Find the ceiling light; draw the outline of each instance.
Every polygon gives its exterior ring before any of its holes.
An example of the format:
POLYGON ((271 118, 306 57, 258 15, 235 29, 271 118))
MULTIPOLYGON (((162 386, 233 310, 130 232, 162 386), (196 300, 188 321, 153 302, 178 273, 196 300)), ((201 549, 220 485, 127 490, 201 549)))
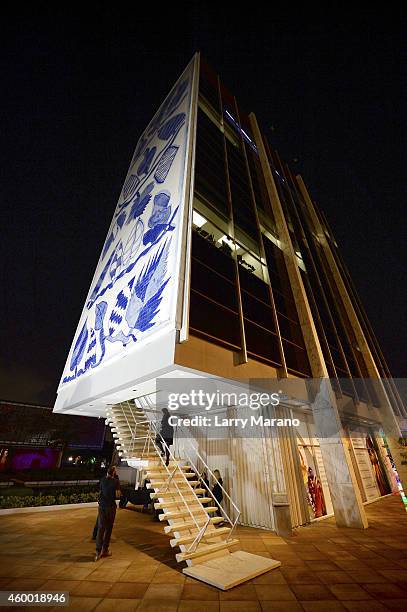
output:
POLYGON ((220 238, 219 238, 217 242, 221 243, 225 243, 228 246, 233 250, 237 251, 240 247, 233 242, 231 238, 225 235, 224 235, 220 238))
POLYGON ((201 215, 195 210, 193 210, 193 216, 192 220, 194 225, 200 228, 201 227, 206 223, 207 223, 207 219, 205 218, 201 215))

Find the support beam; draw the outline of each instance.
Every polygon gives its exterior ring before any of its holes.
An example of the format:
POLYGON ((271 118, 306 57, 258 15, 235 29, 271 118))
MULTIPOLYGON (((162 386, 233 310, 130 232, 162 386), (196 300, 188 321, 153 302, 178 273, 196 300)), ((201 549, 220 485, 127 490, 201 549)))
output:
POLYGON ((313 377, 321 380, 321 391, 317 393, 313 407, 314 418, 332 500, 336 521, 339 526, 358 528, 366 528, 368 524, 356 478, 340 421, 335 395, 330 382, 322 351, 297 262, 294 248, 292 244, 285 216, 267 157, 265 148, 255 115, 251 113, 250 119, 268 193, 276 224, 278 235, 283 251, 288 274, 290 281, 313 377), (333 431, 337 434, 332 436, 333 431))

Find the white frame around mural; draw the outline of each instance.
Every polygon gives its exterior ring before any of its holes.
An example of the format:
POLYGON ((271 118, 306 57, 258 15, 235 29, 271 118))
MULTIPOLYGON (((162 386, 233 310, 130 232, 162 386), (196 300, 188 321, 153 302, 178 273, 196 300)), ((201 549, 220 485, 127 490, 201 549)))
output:
POLYGON ((184 302, 188 293, 189 271, 186 262, 186 244, 190 240, 191 198, 193 178, 199 62, 197 53, 182 74, 139 139, 124 183, 79 322, 63 373, 54 410, 60 412, 91 414, 96 401, 99 409, 104 397, 107 403, 112 400, 112 393, 128 389, 130 397, 137 381, 156 376, 174 365, 175 341, 186 338, 187 312, 184 302))

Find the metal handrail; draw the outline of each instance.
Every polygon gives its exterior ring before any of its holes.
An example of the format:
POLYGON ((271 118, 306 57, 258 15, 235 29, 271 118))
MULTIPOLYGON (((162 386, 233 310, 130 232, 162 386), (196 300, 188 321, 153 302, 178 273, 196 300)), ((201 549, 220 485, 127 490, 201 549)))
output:
MULTIPOLYGON (((204 526, 201 528, 192 513, 188 503, 185 499, 175 479, 174 482, 183 502, 191 515, 194 522, 198 530, 197 536, 188 549, 187 547, 187 552, 191 552, 195 551, 205 532, 210 522, 210 518, 205 508, 186 477, 179 464, 157 427, 158 421, 150 421, 152 429, 156 435, 155 439, 152 441, 158 453, 160 454, 155 441, 157 436, 159 436, 163 445, 168 452, 168 454, 175 462, 175 468, 172 475, 170 475, 169 481, 167 484, 167 489, 173 476, 178 469, 184 480, 189 486, 195 498, 195 503, 198 503, 204 513, 208 518, 204 526)), ((145 401, 149 410, 151 407, 150 400, 145 398, 145 401)), ((168 466, 164 464, 168 473, 169 474, 168 466)), ((161 457, 162 462, 164 463, 163 457, 161 457)), ((146 407, 141 406, 143 410, 146 407)))
MULTIPOLYGON (((144 439, 145 435, 139 438, 136 437, 137 431, 137 426, 145 423, 148 421, 140 421, 142 422, 136 421, 136 420, 128 401, 125 403, 127 404, 127 408, 130 410, 134 424, 134 436, 132 432, 132 449, 134 452, 134 447, 136 439, 144 439)), ((146 439, 143 450, 144 452, 146 447, 147 441, 147 436, 146 439)), ((124 410, 122 404, 120 404, 123 414, 124 414, 124 410)), ((125 416, 126 420, 127 420, 126 416, 124 415, 125 416)))
MULTIPOLYGON (((155 427, 153 422, 149 420, 142 423, 149 422, 149 430, 145 435, 136 439, 146 439, 147 447, 147 453, 152 443, 157 455, 163 464, 168 475, 168 481, 165 491, 167 491, 170 484, 172 482, 181 499, 181 503, 185 506, 192 519, 198 531, 198 534, 191 546, 187 551, 195 550, 204 534, 206 528, 210 521, 209 517, 202 529, 202 523, 198 522, 191 510, 188 503, 185 499, 181 489, 178 485, 177 481, 172 478, 177 469, 187 484, 189 483, 185 475, 165 441, 155 427), (167 450, 172 459, 176 464, 173 474, 170 474, 170 470, 165 464, 155 440, 157 436, 160 436, 162 443, 167 450)), ((190 488, 194 494, 196 502, 204 514, 208 516, 204 507, 191 487, 190 488)), ((123 414, 132 436, 133 443, 135 436, 126 416, 123 414)), ((140 454, 141 460, 145 452, 146 444, 140 454)), ((120 404, 119 414, 124 412, 120 404)), ((134 433, 136 433, 137 424, 136 422, 134 433)), ((134 449, 134 443, 131 448, 134 449)), ((145 407, 139 406, 143 409, 145 407)), ((114 416, 112 420, 114 423, 114 416)))
POLYGON ((143 421, 136 421, 136 420, 129 404, 129 402, 126 402, 128 410, 130 410, 133 422, 134 423, 130 424, 127 413, 126 413, 122 404, 115 405, 112 409, 108 409, 107 413, 112 415, 112 419, 117 429, 119 426, 117 422, 116 422, 114 417, 121 416, 125 419, 128 429, 131 435, 131 439, 129 447, 127 452, 133 453, 134 451, 135 440, 146 439, 146 443, 144 444, 144 448, 142 452, 146 452, 145 451, 147 443, 149 449, 148 436, 137 436, 137 426, 140 425, 148 424, 150 430, 150 422, 148 419, 143 421))
MULTIPOLYGON (((178 462, 158 429, 157 425, 158 421, 150 421, 153 432, 155 429, 156 435, 160 437, 162 443, 167 450, 170 457, 175 461, 176 465, 172 475, 170 477, 167 487, 168 488, 170 480, 174 477, 173 476, 177 468, 182 475, 184 480, 189 486, 192 491, 196 501, 207 518, 205 525, 201 529, 189 507, 189 505, 184 498, 175 480, 173 481, 181 497, 183 502, 191 515, 198 529, 198 533, 195 539, 187 550, 187 552, 194 552, 202 539, 210 522, 210 518, 205 508, 187 479, 178 462)), ((156 450, 165 466, 169 475, 169 470, 163 459, 154 439, 152 441, 156 449, 156 450)), ((150 400, 147 395, 144 399, 149 409, 151 406, 150 400)), ((140 407, 144 410, 143 406, 140 407)))
POLYGON ((228 499, 230 503, 236 511, 237 515, 235 521, 232 520, 214 496, 208 485, 202 480, 201 481, 202 483, 209 492, 219 508, 222 513, 226 518, 232 526, 231 532, 230 532, 226 541, 231 539, 232 534, 235 529, 241 513, 240 509, 238 508, 224 488, 219 482, 217 478, 214 475, 212 471, 202 457, 198 451, 194 447, 194 451, 201 462, 209 473, 219 486, 228 499))
MULTIPOLYGON (((223 516, 232 527, 230 532, 225 541, 232 539, 232 535, 236 528, 241 512, 230 496, 214 475, 212 471, 198 451, 194 446, 193 450, 206 470, 209 472, 213 479, 219 486, 226 497, 235 510, 236 512, 236 516, 235 521, 231 519, 226 511, 214 496, 208 485, 200 477, 200 481, 209 493, 221 512, 223 516)), ((196 474, 199 474, 199 470, 187 451, 186 454, 188 460, 196 474)), ((146 403, 150 406, 151 402, 149 397, 145 396, 146 403)), ((184 428, 180 427, 178 428, 184 431, 184 428)), ((190 442, 188 446, 192 446, 190 442)))
MULTIPOLYGON (((136 440, 146 439, 143 450, 138 453, 141 460, 146 452, 150 451, 150 443, 164 466, 168 476, 168 480, 164 492, 167 491, 171 483, 173 483, 183 503, 187 509, 198 531, 196 537, 188 549, 187 547, 187 553, 195 550, 204 536, 210 521, 210 517, 191 485, 190 487, 195 497, 195 501, 208 518, 202 527, 195 518, 185 498, 174 477, 177 470, 182 476, 184 481, 189 484, 189 482, 170 449, 158 429, 158 420, 152 420, 148 419, 136 422, 131 406, 126 402, 134 422, 134 429, 132 429, 122 404, 116 405, 116 410, 112 412, 112 416, 117 412, 124 417, 131 435, 131 445, 128 452, 134 452, 134 444, 136 440), (157 437, 159 437, 163 446, 171 458, 176 464, 172 474, 166 465, 156 442, 157 437), (137 424, 149 424, 149 430, 142 436, 137 436, 137 424)), ((187 459, 191 465, 191 467, 198 477, 200 483, 209 492, 210 496, 215 502, 221 513, 226 520, 231 526, 231 530, 225 542, 230 540, 239 520, 241 512, 224 488, 219 482, 206 462, 197 450, 193 448, 194 452, 205 469, 200 473, 194 461, 188 452, 186 452, 187 459), (236 517, 233 521, 215 497, 208 485, 203 481, 202 476, 205 470, 210 474, 212 478, 218 485, 236 512, 236 517)), ((159 413, 152 405, 150 398, 147 395, 142 397, 143 403, 139 397, 137 404, 135 399, 135 405, 144 412, 159 413)), ((192 446, 190 442, 188 446, 192 446)))

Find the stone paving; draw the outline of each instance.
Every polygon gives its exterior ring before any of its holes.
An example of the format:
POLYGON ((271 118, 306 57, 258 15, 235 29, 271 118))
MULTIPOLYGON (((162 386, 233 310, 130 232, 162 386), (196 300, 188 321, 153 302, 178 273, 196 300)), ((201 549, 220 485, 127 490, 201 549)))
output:
POLYGON ((365 531, 337 528, 332 518, 298 529, 291 538, 281 538, 268 531, 240 527, 237 534, 243 550, 281 560, 282 567, 224 593, 184 576, 165 535, 161 523, 154 522, 150 514, 142 514, 134 509, 118 510, 111 549, 114 556, 94 563, 94 546, 90 538, 96 515, 96 508, 75 509, 5 516, 0 516, 0 590, 70 591, 70 609, 78 612, 91 610, 120 612, 129 610, 163 612, 213 612, 265 610, 276 611, 354 611, 407 610, 407 516, 399 497, 391 496, 366 506, 370 527, 365 531))

